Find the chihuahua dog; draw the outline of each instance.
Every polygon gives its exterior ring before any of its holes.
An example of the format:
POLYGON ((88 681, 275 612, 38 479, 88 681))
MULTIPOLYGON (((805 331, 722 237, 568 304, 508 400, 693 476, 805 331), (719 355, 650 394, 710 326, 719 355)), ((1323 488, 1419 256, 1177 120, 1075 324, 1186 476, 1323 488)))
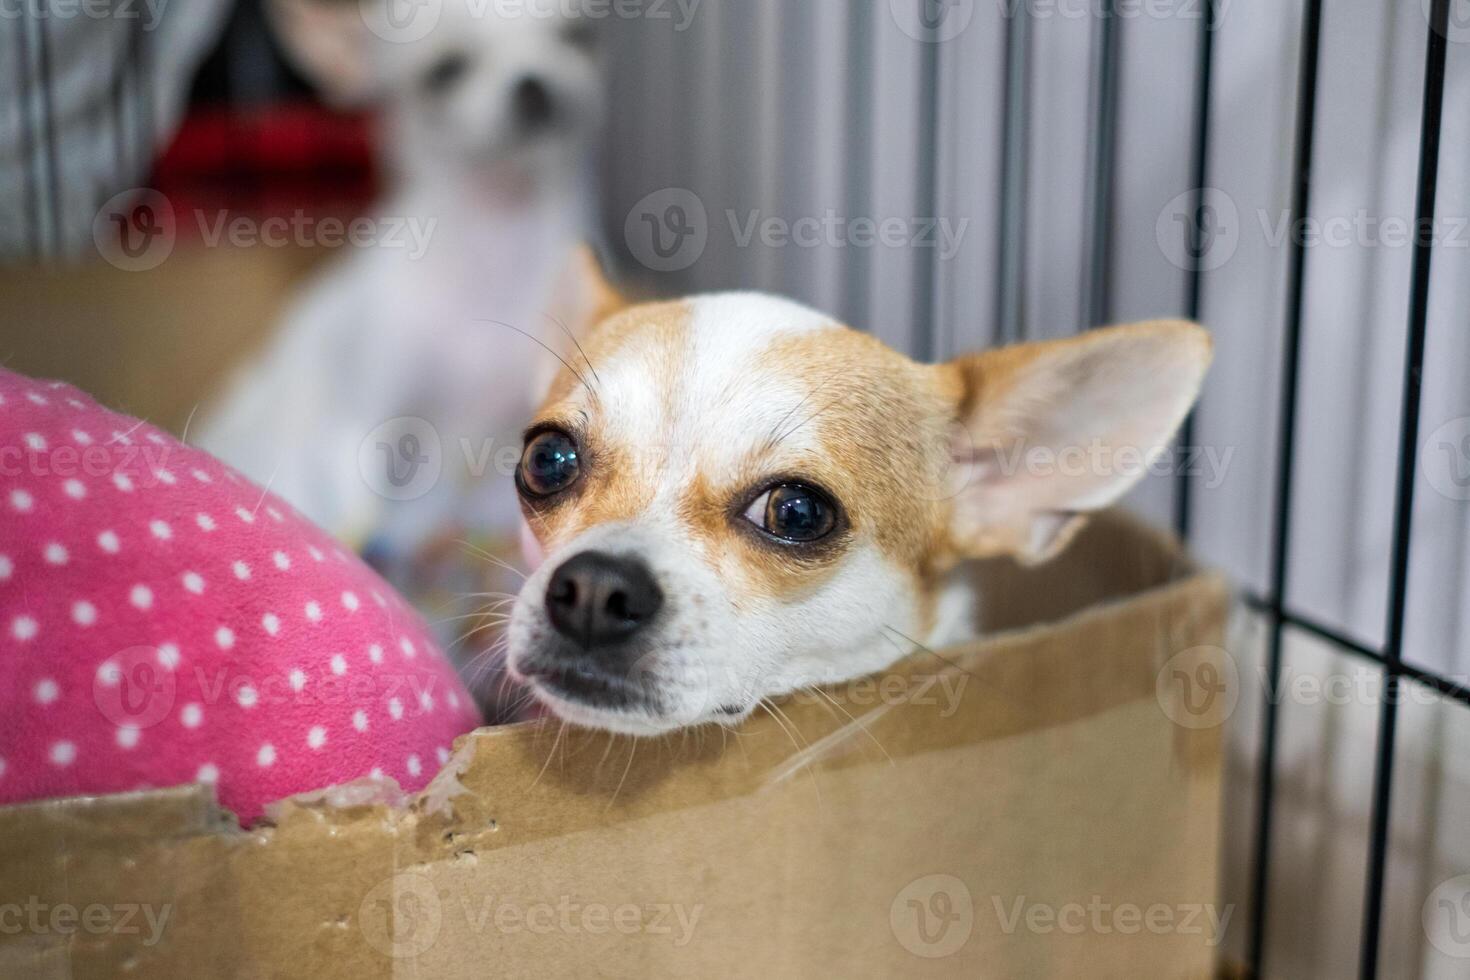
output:
POLYGON ((707 722, 736 724, 766 698, 881 671, 901 656, 890 633, 938 646, 979 630, 964 562, 997 555, 1035 564, 1058 553, 1092 512, 1118 501, 1162 451, 1196 399, 1213 350, 1207 332, 1191 323, 1156 321, 1092 331, 1070 339, 1004 348, 925 366, 796 302, 750 293, 708 295, 672 302, 622 306, 606 284, 593 282, 599 312, 528 427, 518 477, 528 558, 534 566, 512 610, 507 632, 509 674, 554 715, 579 725, 633 734, 656 734, 707 722))
MULTIPOLYGON (((357 545, 397 519, 410 540, 454 518, 446 510, 467 498, 445 479, 434 496, 385 514, 384 498, 361 474, 359 453, 376 426, 404 416, 426 420, 446 439, 515 436, 537 393, 529 380, 539 352, 534 342, 498 324, 539 325, 586 221, 584 158, 603 110, 595 45, 598 22, 558 3, 491 4, 457 0, 414 5, 336 0, 271 0, 271 13, 288 53, 333 103, 381 109, 382 158, 392 191, 378 209, 377 239, 352 249, 298 301, 261 358, 243 373, 200 429, 200 444, 289 500, 322 527, 357 545), (407 225, 421 241, 389 233, 407 225), (392 10, 414 14, 405 22, 389 19, 392 10)), ((483 518, 514 533, 517 507, 508 486, 499 510, 483 518)))

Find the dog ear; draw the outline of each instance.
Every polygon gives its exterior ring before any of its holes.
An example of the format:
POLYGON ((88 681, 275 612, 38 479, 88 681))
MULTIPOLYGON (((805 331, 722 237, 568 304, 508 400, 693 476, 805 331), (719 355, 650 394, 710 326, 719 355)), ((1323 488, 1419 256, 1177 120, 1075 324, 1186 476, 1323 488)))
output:
POLYGON ((950 535, 958 552, 972 558, 1009 553, 1024 563, 1040 562, 1059 552, 1085 521, 1085 515, 1115 503, 1146 474, 1149 464, 1162 454, 1196 399, 1212 356, 1212 341, 1201 327, 1180 321, 1155 321, 1092 331, 1070 339, 1015 346, 963 357, 940 367, 956 410, 952 508, 950 535))
POLYGON ((355 106, 366 102, 375 94, 370 51, 371 38, 361 4, 353 0, 267 0, 268 16, 291 65, 317 87, 325 101, 336 106, 355 106))
MULTIPOLYGON (((631 304, 606 278, 596 252, 590 245, 583 243, 572 250, 555 282, 546 313, 554 325, 544 336, 555 347, 573 346, 580 343, 601 323, 620 310, 631 304)), ((560 365, 556 358, 541 358, 532 377, 531 390, 539 396, 549 388, 560 365)))

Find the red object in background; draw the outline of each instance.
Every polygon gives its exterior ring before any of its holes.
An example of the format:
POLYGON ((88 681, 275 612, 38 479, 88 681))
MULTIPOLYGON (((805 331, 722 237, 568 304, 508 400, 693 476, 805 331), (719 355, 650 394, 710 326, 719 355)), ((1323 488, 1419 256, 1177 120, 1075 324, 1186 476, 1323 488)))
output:
POLYGON ((245 110, 208 109, 191 113, 155 166, 150 186, 166 195, 179 217, 179 232, 186 237, 200 234, 202 227, 214 227, 221 216, 347 218, 358 215, 376 198, 378 186, 371 115, 343 115, 307 101, 245 110))

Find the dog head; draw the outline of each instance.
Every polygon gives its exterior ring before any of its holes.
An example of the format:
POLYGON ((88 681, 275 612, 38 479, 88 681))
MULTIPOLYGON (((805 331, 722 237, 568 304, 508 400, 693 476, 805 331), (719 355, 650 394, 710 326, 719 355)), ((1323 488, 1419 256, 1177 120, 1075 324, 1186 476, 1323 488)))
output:
POLYGON ((948 574, 964 559, 1001 555, 1036 563, 1058 553, 1089 513, 1114 503, 1144 474, 1193 405, 1211 355, 1211 341, 1197 325, 1160 321, 1094 331, 1068 340, 1004 348, 938 365, 917 364, 873 339, 793 302, 758 294, 719 294, 620 309, 602 286, 600 310, 530 425, 517 479, 531 546, 543 559, 524 585, 509 624, 509 668, 553 713, 574 723, 637 734, 744 718, 765 698, 880 670, 937 632, 948 574))
POLYGON ((560 168, 590 136, 601 116, 598 56, 603 22, 586 15, 570 0, 434 0, 415 3, 381 0, 271 0, 271 17, 289 58, 332 102, 341 105, 378 105, 386 112, 390 147, 400 169, 416 174, 455 170, 486 173, 514 165, 522 175, 541 176, 547 168, 560 168))

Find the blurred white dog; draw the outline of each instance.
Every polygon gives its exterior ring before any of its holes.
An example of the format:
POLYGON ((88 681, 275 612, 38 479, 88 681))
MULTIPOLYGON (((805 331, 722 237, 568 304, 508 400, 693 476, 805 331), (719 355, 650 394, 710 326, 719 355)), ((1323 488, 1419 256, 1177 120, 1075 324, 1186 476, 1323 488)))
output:
MULTIPOLYGON (((241 374, 197 430, 200 444, 278 493, 326 529, 357 546, 374 534, 409 550, 462 504, 463 457, 484 459, 487 449, 519 445, 519 430, 547 355, 530 336, 559 337, 547 315, 556 283, 587 223, 586 150, 603 112, 596 49, 598 23, 553 0, 533 0, 510 7, 470 0, 410 4, 340 0, 272 0, 272 15, 290 58, 338 105, 373 105, 382 109, 382 160, 391 192, 376 210, 373 240, 340 258, 296 303, 261 357, 241 374), (415 479, 421 464, 444 470, 431 497, 393 477, 415 479), (426 420, 432 428, 390 423, 406 417, 426 420), (437 461, 423 439, 441 439, 437 461), (412 506, 391 503, 414 495, 412 506)), ((512 527, 516 517, 515 492, 508 477, 476 490, 483 521, 512 527)))

